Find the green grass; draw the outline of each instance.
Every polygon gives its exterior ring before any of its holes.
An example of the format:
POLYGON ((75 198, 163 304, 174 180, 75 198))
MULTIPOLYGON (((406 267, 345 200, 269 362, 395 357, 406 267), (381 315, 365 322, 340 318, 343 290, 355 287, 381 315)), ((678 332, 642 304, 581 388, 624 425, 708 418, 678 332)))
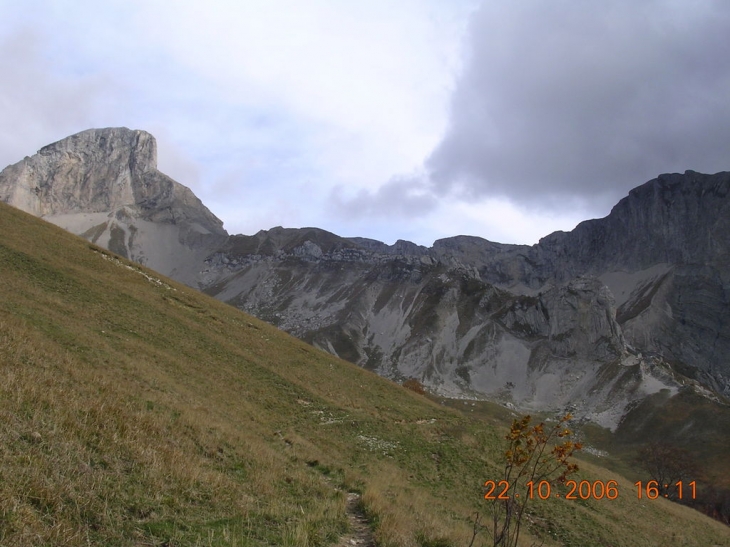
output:
MULTIPOLYGON (((468 545, 474 513, 487 511, 480 484, 497 476, 504 432, 502 417, 477 420, 319 351, 244 313, 126 261, 31 216, 0 203, 0 546, 81 545, 333 546, 347 529, 345 491, 359 491, 381 547, 468 545)), ((620 500, 572 503, 557 499, 535 504, 523 545, 544 539, 546 545, 648 546, 653 545, 730 545, 730 530, 691 510, 661 500, 641 503, 629 494, 631 483, 617 476, 623 488, 620 500)), ((586 463, 583 473, 594 481, 615 475, 586 463)), ((474 545, 487 544, 482 533, 474 545)))

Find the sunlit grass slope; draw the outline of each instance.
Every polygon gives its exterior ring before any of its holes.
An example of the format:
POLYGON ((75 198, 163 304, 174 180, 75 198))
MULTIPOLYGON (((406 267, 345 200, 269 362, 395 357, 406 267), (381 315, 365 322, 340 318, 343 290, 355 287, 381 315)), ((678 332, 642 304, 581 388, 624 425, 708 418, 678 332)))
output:
MULTIPOLYGON (((488 510, 480 495, 483 480, 496 477, 503 430, 468 418, 309 346, 237 310, 114 256, 31 216, 0 204, 0 545, 251 545, 333 545, 347 529, 345 490, 358 490, 380 545, 468 545, 474 513, 488 510)), ((662 545, 730 546, 729 529, 686 508, 663 502, 638 502, 629 483, 620 478, 622 491, 618 500, 577 502, 551 500, 535 505, 524 545, 543 537, 546 545, 637 546, 662 545)), ((593 468, 584 476, 606 480, 612 475, 593 468)), ((475 545, 487 540, 482 532, 475 545)))

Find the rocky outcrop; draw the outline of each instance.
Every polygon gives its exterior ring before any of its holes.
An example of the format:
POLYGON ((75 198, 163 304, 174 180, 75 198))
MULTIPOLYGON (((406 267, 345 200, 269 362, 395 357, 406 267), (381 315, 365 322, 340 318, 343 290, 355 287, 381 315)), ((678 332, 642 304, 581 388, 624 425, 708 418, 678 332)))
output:
POLYGON ((43 218, 79 234, 124 256, 146 264, 164 274, 192 283, 199 261, 228 237, 220 222, 190 190, 157 170, 157 151, 155 139, 149 133, 125 128, 108 128, 87 130, 42 148, 37 154, 8 167, 0 173, 0 200, 43 218))
POLYGON ((532 287, 547 283, 560 283, 580 275, 598 275, 614 294, 622 295, 617 317, 629 344, 644 351, 659 354, 683 373, 726 395, 730 395, 730 368, 725 357, 730 349, 730 323, 728 314, 730 300, 730 172, 707 175, 689 171, 684 174, 663 175, 633 190, 617 204, 606 218, 583 222, 569 233, 558 232, 545 237, 534 247, 502 253, 480 270, 484 279, 512 286, 521 285, 532 287), (512 279, 495 278, 495 271, 512 273, 512 279))
POLYGON ((579 271, 604 272, 619 266, 630 271, 641 270, 660 263, 690 265, 698 265, 720 261, 727 267, 730 255, 730 172, 725 172, 709 175, 688 171, 683 174, 666 174, 634 189, 615 206, 607 218, 583 222, 569 233, 558 232, 542 239, 536 249, 536 256, 542 256, 558 277, 567 278, 579 271))
POLYGON ((0 199, 14 206, 38 216, 74 213, 91 213, 106 212, 137 203, 137 193, 146 194, 151 193, 140 184, 144 176, 156 168, 156 149, 153 137, 147 133, 122 129, 87 130, 44 147, 36 154, 6 168, 0 176, 0 199))
POLYGON ((568 408, 608 427, 616 427, 627 409, 660 390, 669 395, 691 387, 730 396, 730 307, 730 212, 728 204, 730 174, 703 175, 698 173, 663 175, 631 191, 606 218, 583 222, 570 232, 555 232, 533 246, 501 244, 462 235, 436 241, 431 249, 401 240, 392 245, 365 238, 344 238, 317 228, 262 230, 256 234, 228 236, 217 218, 187 189, 156 170, 155 140, 142 130, 108 129, 87 131, 50 145, 0 173, 0 198, 266 320, 316 346, 396 380, 414 377, 441 394, 464 397, 486 397, 519 407, 539 410, 568 408))

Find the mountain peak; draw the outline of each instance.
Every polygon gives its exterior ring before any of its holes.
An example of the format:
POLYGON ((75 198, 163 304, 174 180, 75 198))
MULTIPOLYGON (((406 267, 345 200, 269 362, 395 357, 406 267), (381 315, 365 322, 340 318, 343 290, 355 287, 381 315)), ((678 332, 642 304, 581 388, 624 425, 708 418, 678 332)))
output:
POLYGON ((86 130, 41 148, 38 153, 6 168, 0 175, 0 199, 23 210, 41 216, 82 212, 106 212, 137 203, 145 174, 156 172, 156 141, 149 133, 125 128, 107 128, 86 130))
POLYGON ((114 212, 123 208, 136 209, 140 217, 174 224, 184 220, 193 221, 208 232, 223 234, 222 223, 188 189, 157 170, 157 147, 155 138, 146 131, 118 127, 86 130, 41 148, 38 153, 6 168, 0 174, 0 200, 38 216, 47 216, 80 213, 95 213, 114 212))
POLYGON ((0 200, 79 234, 122 255, 148 265, 166 274, 177 272, 178 277, 189 282, 191 277, 185 274, 187 262, 228 236, 219 219, 209 211, 191 190, 157 170, 157 142, 149 132, 118 127, 86 130, 41 148, 38 153, 4 169, 0 174, 0 200))
POLYGON ((148 132, 141 130, 134 130, 124 127, 110 127, 108 128, 93 128, 85 130, 45 146, 39 150, 39 154, 44 155, 71 153, 84 149, 95 148, 108 154, 113 154, 115 150, 120 149, 128 151, 138 162, 138 167, 144 170, 157 169, 157 147, 155 138, 148 132))

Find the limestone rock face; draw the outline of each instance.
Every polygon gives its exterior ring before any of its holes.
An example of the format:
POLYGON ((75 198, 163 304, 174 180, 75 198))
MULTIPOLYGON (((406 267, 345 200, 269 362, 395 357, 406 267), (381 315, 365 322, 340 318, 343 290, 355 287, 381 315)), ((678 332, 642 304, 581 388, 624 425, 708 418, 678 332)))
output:
POLYGON ((134 193, 145 194, 150 192, 140 184, 144 175, 156 168, 156 146, 153 137, 145 132, 132 131, 122 128, 85 131, 44 147, 35 155, 5 169, 0 176, 0 199, 16 207, 38 216, 84 212, 89 213, 106 212, 138 202, 134 193))
POLYGON ((0 199, 23 210, 51 221, 127 257, 146 264, 167 275, 177 272, 179 278, 189 282, 194 279, 194 270, 201 257, 227 237, 221 221, 214 216, 190 190, 157 170, 157 151, 155 139, 149 133, 125 128, 108 128, 87 130, 42 148, 37 154, 8 167, 0 173, 0 199))
POLYGON ((526 337, 544 340, 551 354, 557 357, 568 358, 579 355, 605 361, 621 358, 626 351, 626 345, 621 328, 616 320, 616 310, 613 296, 608 288, 596 278, 581 277, 572 280, 564 286, 553 288, 537 297, 526 297, 515 299, 509 308, 502 314, 497 316, 510 331, 523 333, 526 337))
MULTIPOLYGON (((607 286, 596 277, 580 277, 562 285, 549 286, 534 295, 515 294, 483 281, 475 267, 461 265, 451 256, 446 263, 432 256, 391 254, 395 249, 382 245, 377 253, 325 232, 309 232, 309 238, 302 244, 300 231, 276 229, 251 236, 231 236, 227 247, 208 257, 202 286, 206 292, 268 321, 318 347, 398 381, 414 376, 433 390, 448 396, 485 397, 529 409, 570 408, 613 428, 628 405, 647 395, 647 379, 653 375, 627 344, 617 319, 616 303, 607 286)), ((663 379, 652 385, 674 389, 674 381, 663 379)))
POLYGON ((87 130, 42 148, 37 154, 7 168, 0 174, 0 200, 38 216, 44 216, 75 213, 93 213, 114 211, 126 206, 137 206, 141 219, 173 223, 184 221, 197 224, 201 228, 212 233, 225 234, 221 221, 214 216, 191 191, 157 170, 157 150, 155 138, 147 132, 118 128, 87 130))
POLYGON ((683 264, 703 264, 709 261, 728 260, 730 248, 730 172, 708 175, 688 171, 684 174, 665 174, 633 190, 615 206, 610 215, 604 219, 584 222, 563 237, 548 236, 540 244, 554 254, 564 253, 571 257, 574 269, 604 271, 617 264, 633 270, 640 270, 658 263, 683 264))

